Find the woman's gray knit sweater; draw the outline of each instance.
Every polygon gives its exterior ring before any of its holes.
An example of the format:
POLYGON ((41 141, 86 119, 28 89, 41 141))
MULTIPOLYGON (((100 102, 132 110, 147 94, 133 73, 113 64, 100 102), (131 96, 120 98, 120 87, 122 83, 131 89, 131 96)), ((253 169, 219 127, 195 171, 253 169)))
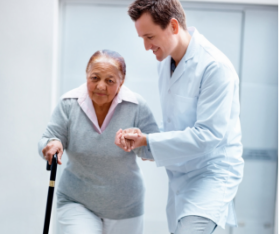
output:
POLYGON ((90 120, 79 105, 76 98, 66 99, 62 99, 54 111, 46 129, 39 143, 39 152, 42 157, 42 150, 50 139, 55 138, 59 139, 67 153, 69 160, 60 180, 57 193, 58 197, 58 208, 68 202, 76 202, 82 204, 101 218, 116 219, 125 219, 139 216, 143 214, 144 190, 141 173, 136 161, 136 154, 140 157, 152 159, 152 156, 146 147, 141 147, 130 152, 125 152, 114 144, 115 134, 120 128, 124 129, 133 127, 138 128, 144 133, 150 133, 159 132, 157 125, 149 108, 141 96, 135 94, 139 104, 123 101, 117 105, 110 123, 102 134, 97 133, 90 120))

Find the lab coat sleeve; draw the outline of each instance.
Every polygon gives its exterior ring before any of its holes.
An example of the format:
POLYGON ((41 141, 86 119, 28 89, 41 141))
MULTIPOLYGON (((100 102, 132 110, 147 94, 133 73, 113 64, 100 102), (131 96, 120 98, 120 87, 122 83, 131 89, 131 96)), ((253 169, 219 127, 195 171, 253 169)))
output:
POLYGON ((53 139, 57 139, 57 140, 61 141, 62 145, 63 145, 63 149, 67 149, 68 128, 68 112, 70 100, 66 99, 62 100, 60 100, 60 101, 56 107, 53 112, 50 120, 47 126, 45 131, 42 136, 42 137, 38 143, 38 148, 39 154, 43 157, 42 151, 49 141, 53 139))
POLYGON ((159 131, 162 132, 164 131, 164 126, 163 121, 161 118, 159 125, 159 131))
MULTIPOLYGON (((141 100, 141 102, 139 104, 139 108, 137 117, 136 122, 136 127, 140 129, 142 133, 147 134, 152 133, 159 132, 159 130, 158 126, 150 109, 145 101, 141 100)), ((153 161, 153 156, 151 152, 152 151, 149 151, 147 146, 143 146, 133 150, 139 157, 147 159, 152 159, 153 161)))
POLYGON ((188 127, 182 131, 173 131, 161 133, 149 134, 149 141, 151 150, 157 166, 165 166, 179 164, 198 157, 205 156, 214 151, 214 150, 223 139, 227 130, 230 119, 235 86, 238 81, 237 74, 232 69, 216 63, 213 63, 206 68, 204 75, 201 81, 200 93, 198 97, 197 108, 197 117, 194 126, 188 127))

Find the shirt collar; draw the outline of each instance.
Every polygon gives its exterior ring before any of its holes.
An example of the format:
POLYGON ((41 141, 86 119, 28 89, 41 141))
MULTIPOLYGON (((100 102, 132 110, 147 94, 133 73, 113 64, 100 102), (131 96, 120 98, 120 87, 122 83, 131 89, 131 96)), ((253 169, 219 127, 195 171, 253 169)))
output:
POLYGON ((188 27, 188 32, 190 33, 191 37, 191 39, 186 52, 184 56, 184 60, 186 61, 190 59, 195 55, 197 43, 198 37, 199 32, 198 31, 195 27, 188 27))
POLYGON ((118 99, 118 103, 122 102, 123 101, 132 102, 130 103, 138 104, 138 101, 135 94, 129 89, 124 85, 123 84, 120 90, 120 91, 116 97, 118 99))
POLYGON ((131 102, 137 104, 138 104, 138 101, 134 93, 124 86, 121 87, 120 91, 115 97, 112 102, 108 112, 103 123, 101 127, 99 126, 95 110, 92 101, 89 96, 86 83, 79 87, 70 91, 64 95, 63 94, 62 99, 72 98, 76 99, 77 98, 80 106, 85 113, 91 121, 96 131, 100 134, 105 130, 112 118, 116 107, 117 107, 117 105, 123 101, 131 102))
MULTIPOLYGON (((68 92, 62 96, 62 99, 73 98, 77 98, 79 103, 80 103, 86 100, 87 95, 88 97, 88 92, 86 82, 79 87, 72 90, 68 92)), ((136 104, 138 104, 138 101, 135 94, 124 85, 123 84, 119 92, 116 96, 113 101, 116 99, 117 102, 120 103, 123 101, 130 102, 136 104)))

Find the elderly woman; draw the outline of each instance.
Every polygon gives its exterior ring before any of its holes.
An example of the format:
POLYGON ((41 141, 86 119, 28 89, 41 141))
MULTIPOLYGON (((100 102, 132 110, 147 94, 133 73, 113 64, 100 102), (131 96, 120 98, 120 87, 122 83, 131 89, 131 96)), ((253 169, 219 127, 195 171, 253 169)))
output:
POLYGON ((46 129, 39 143, 39 153, 50 163, 54 154, 58 153, 58 163, 61 164, 62 150, 66 150, 69 160, 60 180, 57 192, 58 203, 57 208, 58 220, 62 233, 73 234, 81 233, 86 234, 141 234, 143 230, 143 215, 144 189, 141 174, 136 161, 136 155, 148 159, 152 157, 147 147, 142 147, 130 152, 126 152, 114 145, 115 135, 119 129, 125 129, 132 126, 146 133, 159 132, 152 114, 145 101, 137 94, 131 91, 123 85, 126 73, 126 66, 123 58, 116 52, 105 50, 95 53, 90 59, 86 69, 87 83, 65 94, 54 111, 46 129))

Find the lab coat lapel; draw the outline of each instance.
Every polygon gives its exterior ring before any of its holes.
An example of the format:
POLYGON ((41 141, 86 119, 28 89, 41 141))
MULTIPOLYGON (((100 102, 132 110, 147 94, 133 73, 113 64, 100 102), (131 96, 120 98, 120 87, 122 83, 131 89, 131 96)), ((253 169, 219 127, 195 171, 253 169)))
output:
MULTIPOLYGON (((190 32, 192 36, 190 41, 189 45, 185 54, 177 66, 175 70, 171 79, 170 78, 169 88, 179 79, 181 78, 186 69, 186 62, 194 56, 196 48, 197 32, 195 28, 190 28, 190 32)), ((170 70, 170 66, 169 64, 169 68, 170 70)), ((170 75, 170 71, 169 69, 169 73, 170 75)), ((170 60, 169 63, 170 65, 170 60)))
MULTIPOLYGON (((185 70, 185 58, 183 57, 176 68, 170 80, 169 84, 169 88, 181 77, 185 70)), ((169 75, 171 71, 169 69, 169 75)), ((170 64, 169 67, 170 69, 170 64)))
POLYGON ((161 92, 162 99, 163 98, 164 98, 166 93, 168 89, 171 76, 171 58, 169 55, 164 61, 162 65, 162 68, 159 73, 160 80, 160 84, 159 84, 161 92))

